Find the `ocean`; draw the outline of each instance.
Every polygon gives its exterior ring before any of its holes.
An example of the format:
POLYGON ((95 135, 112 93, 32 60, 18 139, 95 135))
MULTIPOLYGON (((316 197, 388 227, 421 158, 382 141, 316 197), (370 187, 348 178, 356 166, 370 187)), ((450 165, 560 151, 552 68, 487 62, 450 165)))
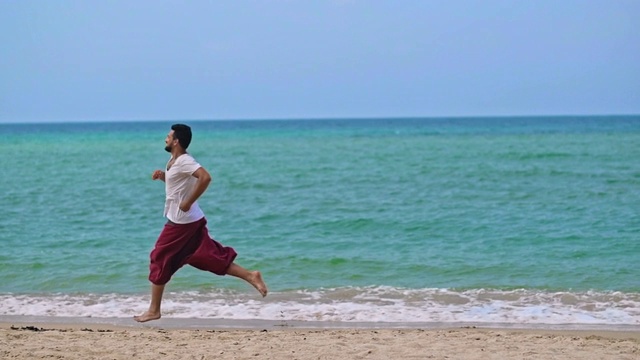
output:
MULTIPOLYGON (((271 293, 264 300, 250 285, 230 276, 221 277, 184 266, 167 286, 163 306, 163 317, 208 319, 401 323, 560 324, 623 326, 640 324, 640 116, 413 118, 237 121, 177 121, 191 125, 195 136, 188 151, 213 175, 213 182, 198 202, 207 216, 210 235, 238 252, 237 264, 261 271, 271 293)), ((129 318, 146 310, 149 300, 148 264, 150 251, 163 225, 164 185, 151 179, 152 170, 163 168, 168 160, 164 140, 172 121, 99 123, 0 124, 2 139, 0 213, 0 316, 129 318)))

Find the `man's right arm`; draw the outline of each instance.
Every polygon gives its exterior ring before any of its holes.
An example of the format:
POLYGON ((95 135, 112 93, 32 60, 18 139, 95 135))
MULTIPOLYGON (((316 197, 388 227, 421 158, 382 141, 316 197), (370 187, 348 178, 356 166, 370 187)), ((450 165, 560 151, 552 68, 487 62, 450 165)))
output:
POLYGON ((165 180, 165 172, 161 170, 155 170, 152 174, 152 180, 160 180, 164 182, 165 180))

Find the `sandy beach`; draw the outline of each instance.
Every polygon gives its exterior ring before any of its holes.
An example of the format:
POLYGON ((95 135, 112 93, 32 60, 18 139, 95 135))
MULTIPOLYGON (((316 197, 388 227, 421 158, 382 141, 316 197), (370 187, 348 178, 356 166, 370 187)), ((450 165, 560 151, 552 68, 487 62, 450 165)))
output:
POLYGON ((640 331, 582 330, 510 329, 488 328, 472 326, 430 329, 412 328, 338 327, 308 328, 279 326, 275 323, 267 323, 247 328, 217 327, 183 328, 179 326, 145 325, 117 325, 87 322, 68 323, 11 321, 0 323, 0 358, 5 359, 257 359, 526 359, 640 359, 640 331))

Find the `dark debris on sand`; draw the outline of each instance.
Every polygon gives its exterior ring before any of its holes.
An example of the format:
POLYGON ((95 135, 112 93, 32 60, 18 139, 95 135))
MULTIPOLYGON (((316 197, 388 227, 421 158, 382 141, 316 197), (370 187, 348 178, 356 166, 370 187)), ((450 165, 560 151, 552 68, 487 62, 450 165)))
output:
MULTIPOLYGON (((47 331, 51 331, 66 332, 69 330, 65 329, 48 329, 34 326, 30 326, 18 327, 12 325, 10 328, 11 330, 26 331, 42 332, 47 331)), ((105 330, 101 329, 95 330, 87 328, 82 328, 84 329, 80 329, 80 331, 93 332, 113 332, 113 330, 105 330)))

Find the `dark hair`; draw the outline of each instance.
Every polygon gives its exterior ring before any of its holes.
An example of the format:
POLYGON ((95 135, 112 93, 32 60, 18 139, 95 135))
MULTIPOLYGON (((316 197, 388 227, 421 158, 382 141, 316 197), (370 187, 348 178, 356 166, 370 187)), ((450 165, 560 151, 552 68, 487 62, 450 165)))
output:
POLYGON ((190 143, 192 138, 192 134, 191 129, 188 125, 180 124, 175 124, 170 127, 174 132, 173 137, 178 140, 182 148, 187 149, 190 143))

